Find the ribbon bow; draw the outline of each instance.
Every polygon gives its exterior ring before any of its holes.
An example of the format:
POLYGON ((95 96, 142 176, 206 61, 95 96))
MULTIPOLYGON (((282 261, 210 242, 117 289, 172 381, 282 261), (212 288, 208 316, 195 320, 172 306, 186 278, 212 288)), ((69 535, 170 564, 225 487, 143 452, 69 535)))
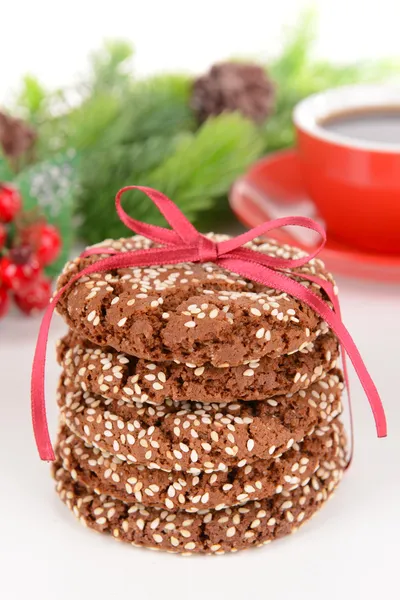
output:
MULTIPOLYGON (((51 319, 56 306, 63 293, 81 277, 92 273, 126 267, 140 267, 187 262, 212 262, 241 276, 267 286, 287 293, 308 305, 325 321, 338 338, 344 351, 350 358, 369 401, 375 420, 378 437, 386 437, 386 418, 378 392, 367 370, 356 346, 341 319, 338 300, 332 284, 315 276, 302 274, 302 278, 317 284, 324 290, 332 303, 333 309, 309 288, 301 285, 285 270, 305 265, 319 253, 326 241, 325 231, 319 224, 306 217, 288 217, 266 222, 232 239, 216 243, 199 233, 171 200, 161 193, 151 188, 139 186, 128 186, 121 189, 116 196, 116 209, 120 219, 131 231, 146 237, 162 246, 138 251, 119 252, 113 249, 101 247, 93 247, 83 253, 82 257, 107 254, 107 258, 100 258, 74 275, 54 296, 44 314, 38 337, 33 364, 31 386, 32 418, 36 442, 41 459, 51 461, 55 459, 47 424, 44 389, 46 350, 51 319), (311 253, 304 257, 293 259, 275 258, 242 246, 248 242, 274 229, 289 225, 301 226, 317 232, 321 238, 320 245, 311 253), (140 189, 150 198, 171 226, 172 230, 140 222, 129 216, 121 207, 121 197, 127 190, 140 189)), ((347 383, 347 369, 344 361, 345 378, 347 383)))

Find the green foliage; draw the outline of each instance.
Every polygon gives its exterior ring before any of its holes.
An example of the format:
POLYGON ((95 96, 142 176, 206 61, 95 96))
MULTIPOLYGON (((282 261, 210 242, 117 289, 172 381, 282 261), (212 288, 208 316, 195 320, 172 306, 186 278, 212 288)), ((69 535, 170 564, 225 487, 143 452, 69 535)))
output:
MULTIPOLYGON (((262 140, 255 128, 249 121, 237 115, 223 115, 206 123, 196 132, 176 133, 173 137, 153 136, 130 145, 121 145, 109 151, 96 152, 96 156, 86 156, 82 162, 81 191, 79 195, 79 204, 83 220, 80 233, 91 244, 107 237, 117 237, 126 235, 127 229, 119 220, 112 208, 113 199, 119 188, 130 184, 151 186, 161 190, 172 198, 183 210, 188 218, 195 222, 199 219, 204 225, 204 218, 214 206, 216 201, 222 201, 220 197, 225 196, 236 177, 241 173, 260 155, 262 140), (95 163, 96 169, 91 168, 95 163)), ((155 207, 139 192, 132 192, 126 200, 125 207, 134 218, 164 225, 164 220, 155 207)))
POLYGON ((130 43, 124 40, 106 40, 101 48, 92 54, 90 58, 89 83, 92 93, 96 94, 100 92, 115 90, 119 95, 125 87, 130 85, 130 78, 129 73, 130 61, 133 55, 133 49, 130 43))
POLYGON ((192 113, 189 107, 189 101, 191 80, 183 76, 169 75, 171 76, 158 76, 136 83, 121 103, 119 115, 109 128, 105 130, 98 145, 108 147, 115 144, 129 144, 143 141, 153 136, 159 136, 168 137, 187 130, 193 131, 196 127, 192 113))
POLYGON ((74 88, 59 89, 49 93, 34 76, 29 75, 24 78, 20 93, 11 112, 18 114, 36 126, 39 132, 39 138, 36 150, 37 161, 50 159, 57 152, 64 152, 69 149, 84 150, 95 146, 103 135, 104 129, 111 125, 120 113, 123 100, 132 88, 133 80, 130 71, 130 61, 134 51, 126 41, 108 41, 90 57, 88 72, 82 76, 78 84, 74 88))
POLYGON ((45 109, 47 102, 47 94, 45 89, 35 77, 31 75, 25 75, 22 82, 21 90, 17 99, 17 104, 21 113, 21 115, 24 119, 29 121, 33 124, 40 124, 41 116, 45 109))
POLYGON ((227 193, 234 180, 255 160, 259 157, 262 149, 262 140, 255 126, 250 122, 237 114, 225 114, 209 120, 194 134, 185 138, 178 146, 173 154, 149 176, 149 185, 161 189, 180 204, 186 207, 186 212, 194 221, 197 214, 210 208, 215 198, 227 193))
MULTIPOLYGON (((113 198, 120 187, 130 184, 150 185, 148 178, 150 174, 172 154, 183 138, 195 130, 195 124, 189 107, 190 79, 179 76, 151 78, 134 86, 123 100, 119 114, 108 127, 104 127, 101 137, 96 145, 84 152, 80 170, 80 190, 77 200, 77 208, 82 220, 80 232, 85 239, 92 242, 107 237, 121 235, 127 231, 120 223, 112 208, 113 198)), ((141 201, 135 209, 136 218, 146 218, 147 208, 141 201)))
MULTIPOLYGON (((119 220, 113 207, 113 201, 116 193, 120 187, 131 184, 148 185, 147 175, 153 169, 171 152, 176 141, 174 137, 153 136, 142 142, 111 147, 103 150, 99 149, 83 156, 80 171, 80 187, 77 199, 78 210, 81 223, 79 233, 88 242, 96 242, 109 237, 118 237, 126 233, 126 229, 119 220)), ((140 204, 135 207, 134 216, 141 219, 146 217, 146 207, 140 204)))
POLYGON ((54 275, 58 273, 68 257, 72 241, 74 236, 72 224, 74 195, 76 190, 77 180, 77 163, 79 158, 75 155, 64 154, 55 156, 50 160, 35 165, 26 169, 14 178, 14 182, 19 188, 22 194, 24 205, 24 210, 28 211, 39 208, 50 222, 57 226, 61 234, 63 243, 62 252, 58 260, 47 269, 49 275, 54 275))
POLYGON ((0 154, 0 182, 3 181, 12 181, 14 175, 13 174, 8 163, 5 158, 3 158, 0 154))

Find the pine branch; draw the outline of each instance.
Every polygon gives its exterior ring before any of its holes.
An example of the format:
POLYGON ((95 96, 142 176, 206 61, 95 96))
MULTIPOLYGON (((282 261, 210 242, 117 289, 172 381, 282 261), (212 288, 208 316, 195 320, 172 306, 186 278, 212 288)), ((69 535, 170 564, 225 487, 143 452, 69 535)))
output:
MULTIPOLYGON (((80 199, 80 209, 85 218, 80 231, 87 241, 93 243, 108 237, 127 236, 127 229, 118 221, 113 208, 113 199, 117 190, 127 184, 148 185, 159 189, 171 197, 192 221, 201 221, 202 229, 216 226, 211 209, 226 195, 233 182, 260 154, 262 143, 261 137, 252 123, 238 115, 223 115, 208 121, 195 133, 181 134, 171 138, 157 137, 150 138, 144 142, 112 149, 112 153, 104 152, 96 157, 92 164, 85 162, 80 199)), ((137 219, 163 225, 165 221, 152 204, 139 192, 132 192, 126 202, 126 210, 137 219)))
POLYGON ((108 147, 113 144, 128 144, 145 140, 150 137, 159 135, 170 136, 182 131, 192 131, 195 127, 194 119, 189 107, 190 79, 183 76, 172 76, 157 76, 136 84, 125 98, 120 108, 119 116, 105 132, 99 144, 108 147))

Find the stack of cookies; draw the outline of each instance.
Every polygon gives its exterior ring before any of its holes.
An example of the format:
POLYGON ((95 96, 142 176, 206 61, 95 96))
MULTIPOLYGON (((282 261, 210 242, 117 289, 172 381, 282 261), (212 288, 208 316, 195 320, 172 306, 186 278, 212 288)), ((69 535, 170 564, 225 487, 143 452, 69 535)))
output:
MULTIPOLYGON (((334 335, 312 309, 289 295, 246 280, 211 263, 185 264, 138 268, 122 268, 79 278, 63 297, 57 309, 69 325, 69 333, 59 342, 58 357, 63 370, 59 387, 60 426, 54 471, 59 496, 85 525, 135 545, 183 553, 222 553, 262 545, 296 530, 320 508, 336 488, 346 466, 345 435, 340 419, 343 378, 337 367, 338 344, 334 335)), ((325 299, 322 289, 301 277, 308 274, 332 281, 320 260, 315 259, 304 266, 291 271, 291 276, 325 299)), ((299 258, 301 252, 272 242, 255 241, 249 247, 272 256, 299 258)), ((103 245, 124 252, 152 247, 152 242, 140 236, 115 241, 107 240, 103 245)), ((100 244, 97 255, 69 262, 59 280, 59 288, 76 273, 102 256, 100 244)), ((227 239, 210 234, 212 240, 227 239)))

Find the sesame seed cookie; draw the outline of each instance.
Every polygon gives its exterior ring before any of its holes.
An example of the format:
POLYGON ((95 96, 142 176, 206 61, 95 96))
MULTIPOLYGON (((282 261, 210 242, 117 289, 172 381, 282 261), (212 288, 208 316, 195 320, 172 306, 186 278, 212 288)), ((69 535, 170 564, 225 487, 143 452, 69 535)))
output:
POLYGON ((298 352, 278 357, 264 357, 241 366, 220 368, 208 364, 198 367, 190 362, 185 364, 169 361, 154 363, 115 351, 111 348, 100 348, 88 340, 80 339, 71 332, 59 342, 58 351, 59 362, 75 386, 89 392, 127 401, 127 397, 138 402, 146 402, 150 404, 161 404, 168 398, 177 401, 187 401, 194 399, 203 402, 223 402, 239 399, 246 401, 261 400, 277 395, 297 392, 318 380, 328 371, 335 368, 338 356, 338 342, 332 334, 322 335, 298 352))
MULTIPOLYGON (((123 268, 82 277, 64 295, 58 305, 58 310, 70 327, 82 337, 102 346, 110 346, 119 351, 153 361, 176 360, 201 366, 207 362, 217 366, 237 366, 264 356, 279 356, 302 348, 328 328, 310 307, 287 294, 245 279, 212 263, 185 263, 144 268, 123 268)), ((102 245, 121 251, 149 248, 155 244, 140 235, 128 239, 108 240, 99 245, 99 255, 77 259, 67 264, 58 282, 58 288, 64 285, 74 274, 100 257, 102 245)), ((314 259, 305 265, 288 272, 298 281, 320 295, 325 295, 317 284, 306 281, 302 276, 308 274, 333 281, 320 260, 314 259)), ((299 250, 269 242, 251 242, 248 247, 273 256, 297 258, 304 254, 299 250)), ((228 238, 209 234, 212 239, 219 240, 228 238)))
POLYGON ((59 462, 53 464, 53 472, 56 482, 56 489, 61 499, 84 525, 103 533, 110 533, 114 538, 134 545, 187 554, 192 553, 220 554, 262 545, 293 532, 303 523, 317 512, 333 492, 342 477, 346 462, 344 456, 333 456, 320 467, 307 484, 298 487, 294 490, 280 493, 263 500, 249 502, 243 505, 219 510, 206 509, 192 514, 182 511, 172 513, 167 510, 147 507, 137 503, 129 504, 113 498, 105 494, 99 495, 81 483, 73 480, 69 472, 59 462))
POLYGON ((193 474, 206 469, 213 471, 225 470, 227 466, 239 466, 278 455, 315 430, 324 433, 324 429, 341 411, 340 397, 343 387, 341 372, 334 369, 319 381, 293 395, 277 396, 262 402, 202 403, 166 400, 164 404, 155 406, 107 398, 75 388, 73 382, 66 376, 62 377, 58 398, 62 419, 74 433, 89 443, 124 460, 166 470, 188 471, 193 474))
POLYGON ((167 472, 129 463, 87 444, 69 430, 65 425, 61 427, 58 437, 56 454, 73 478, 99 494, 103 493, 128 503, 140 502, 147 506, 166 508, 171 511, 182 510, 193 512, 213 507, 218 510, 252 500, 259 500, 284 491, 292 491, 297 487, 306 485, 315 472, 326 461, 343 450, 344 439, 342 424, 336 419, 324 435, 308 437, 298 444, 296 443, 279 458, 258 461, 240 468, 236 467, 212 473, 202 472, 198 475, 191 475, 181 471, 167 472))

